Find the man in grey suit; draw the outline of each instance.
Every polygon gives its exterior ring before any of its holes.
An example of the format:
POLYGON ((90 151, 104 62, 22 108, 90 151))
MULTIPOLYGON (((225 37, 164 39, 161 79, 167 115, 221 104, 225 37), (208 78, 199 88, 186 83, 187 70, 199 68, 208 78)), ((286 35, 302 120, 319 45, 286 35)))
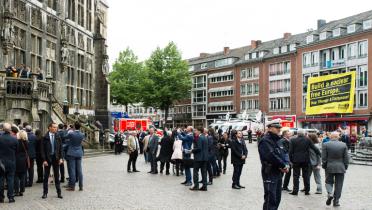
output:
POLYGON ((328 142, 322 145, 322 166, 326 172, 326 187, 328 194, 328 198, 325 205, 330 205, 333 199, 333 206, 340 206, 339 201, 341 195, 343 184, 344 179, 344 175, 348 167, 349 162, 348 151, 347 147, 345 143, 339 141, 339 133, 334 131, 331 135, 331 141, 328 142), (333 185, 335 186, 334 193, 333 190, 333 185))
POLYGON ((153 127, 149 129, 149 141, 148 145, 149 151, 149 160, 151 163, 151 170, 149 173, 153 174, 157 174, 158 173, 157 166, 157 161, 156 157, 159 143, 159 137, 155 134, 155 130, 153 127))
POLYGON ((190 150, 187 150, 186 154, 192 152, 194 155, 194 166, 193 175, 194 183, 194 187, 190 188, 190 190, 194 190, 207 191, 207 166, 209 158, 208 145, 208 141, 207 137, 203 134, 204 129, 202 128, 198 128, 195 130, 195 134, 194 149, 190 150), (201 170, 202 180, 203 185, 199 190, 199 169, 201 170))

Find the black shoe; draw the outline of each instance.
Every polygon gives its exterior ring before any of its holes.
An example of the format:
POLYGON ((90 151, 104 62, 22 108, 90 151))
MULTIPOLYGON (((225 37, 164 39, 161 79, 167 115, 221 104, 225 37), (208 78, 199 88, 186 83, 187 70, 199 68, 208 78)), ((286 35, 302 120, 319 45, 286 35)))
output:
POLYGON ((241 189, 239 186, 235 185, 234 186, 233 184, 232 189, 241 189))
POLYGON ((15 199, 14 198, 10 198, 9 201, 9 203, 14 203, 15 201, 15 199))
POLYGON ((128 170, 127 169, 127 173, 132 173, 132 171, 128 170))
POLYGON ((166 172, 166 175, 170 175, 170 173, 168 172, 166 172))
POLYGON ((197 187, 193 187, 189 189, 192 191, 198 191, 200 189, 197 187))
POLYGON ((290 190, 286 187, 287 188, 282 188, 283 191, 291 192, 291 190, 290 190))
POLYGON ((198 190, 201 191, 207 191, 207 187, 205 186, 206 187, 202 187, 198 190))
POLYGON ((79 191, 83 191, 83 187, 79 187, 79 191))
POLYGON ((310 193, 309 192, 305 192, 305 195, 310 195, 310 193))
POLYGON ((151 172, 151 174, 158 174, 158 172, 151 172))
POLYGON ((206 184, 208 185, 212 185, 214 183, 211 181, 206 184))
POLYGON ((225 171, 224 169, 223 174, 226 174, 226 170, 225 171))
POLYGON ((240 185, 236 185, 239 187, 243 189, 245 189, 245 186, 240 185))
POLYGON ((37 180, 36 183, 43 183, 43 180, 37 180))
POLYGON ((60 194, 58 194, 57 197, 61 199, 63 199, 62 195, 60 194))
POLYGON ((340 206, 339 201, 335 199, 333 202, 333 206, 336 207, 340 206))
POLYGON ((302 189, 299 191, 304 192, 305 192, 305 189, 302 189))
POLYGON ((139 172, 141 171, 135 170, 132 172, 139 172))
POLYGON ((61 179, 60 182, 61 183, 65 183, 65 179, 61 179))
POLYGON ((333 199, 333 196, 329 196, 326 202, 326 204, 328 207, 331 203, 333 199))
POLYGON ((187 181, 185 181, 180 184, 184 184, 183 185, 187 183, 187 181))
POLYGON ((47 194, 43 194, 42 199, 46 199, 47 198, 47 194))
POLYGON ((288 194, 295 195, 297 196, 299 194, 296 192, 291 192, 288 194))
POLYGON ((150 173, 150 174, 154 172, 150 171, 146 173, 150 173))

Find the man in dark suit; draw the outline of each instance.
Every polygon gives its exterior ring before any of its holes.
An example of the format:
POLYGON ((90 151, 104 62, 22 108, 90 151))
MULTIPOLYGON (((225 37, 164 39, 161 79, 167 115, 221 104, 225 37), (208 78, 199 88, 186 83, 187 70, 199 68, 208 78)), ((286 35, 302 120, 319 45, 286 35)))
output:
POLYGON ((340 206, 339 201, 341 195, 343 184, 344 179, 344 175, 348 167, 349 162, 348 149, 346 144, 339 141, 339 135, 336 131, 331 134, 331 140, 327 143, 322 145, 322 166, 325 170, 326 174, 326 187, 328 194, 328 198, 325 205, 330 205, 333 198, 333 206, 340 206), (334 187, 334 193, 333 190, 333 185, 334 187))
POLYGON ((299 181, 300 173, 301 169, 304 183, 304 187, 305 195, 309 195, 310 187, 310 176, 309 172, 310 168, 310 149, 313 149, 316 154, 320 156, 320 151, 305 135, 304 131, 300 130, 297 133, 297 138, 291 139, 289 146, 289 155, 290 161, 293 165, 293 190, 290 194, 294 195, 298 195, 299 187, 299 181))
POLYGON ((156 156, 157 154, 159 142, 159 137, 155 134, 155 130, 154 128, 150 128, 149 133, 150 131, 149 137, 149 141, 148 145, 149 149, 149 159, 151 163, 151 170, 149 173, 153 174, 157 174, 158 173, 156 156))
MULTIPOLYGON (((63 157, 65 157, 65 154, 67 150, 67 146, 66 141, 67 130, 64 129, 64 124, 58 124, 58 128, 57 135, 61 138, 62 142, 62 149, 63 157)), ((61 164, 60 165, 60 182, 63 183, 65 182, 65 170, 64 163, 63 163, 61 164)))
POLYGON ((197 128, 195 131, 195 136, 199 136, 196 142, 194 142, 194 149, 190 150, 186 150, 186 154, 194 153, 194 168, 193 172, 194 186, 189 190, 194 190, 207 191, 207 166, 209 157, 208 150, 208 142, 207 138, 203 133, 204 129, 202 128, 197 128), (202 180, 203 185, 199 190, 199 169, 201 170, 202 180))
POLYGON ((62 147, 62 142, 61 138, 57 134, 57 123, 50 123, 48 127, 49 130, 44 137, 43 141, 41 145, 41 154, 43 162, 44 168, 44 174, 43 187, 44 189, 42 198, 44 199, 47 198, 48 190, 48 180, 50 173, 51 166, 53 167, 54 179, 57 192, 58 198, 63 199, 61 192, 59 176, 59 172, 60 166, 63 162, 62 147))
POLYGON ((233 180, 232 187, 234 189, 238 189, 245 188, 244 186, 240 185, 240 178, 242 171, 243 166, 245 162, 248 152, 241 130, 237 132, 234 130, 231 131, 232 135, 232 140, 230 144, 231 148, 231 164, 232 162, 234 168, 232 180, 233 180))
POLYGON ((30 188, 33 184, 34 174, 34 165, 36 158, 36 137, 34 133, 32 132, 32 128, 30 125, 26 125, 25 128, 27 133, 28 139, 28 153, 30 161, 30 167, 28 170, 28 181, 26 186, 30 188))
POLYGON ((67 190, 70 191, 75 191, 76 177, 78 177, 79 183, 79 191, 83 191, 83 184, 82 163, 81 165, 83 155, 82 142, 83 142, 85 138, 84 134, 80 132, 81 125, 79 122, 75 122, 74 126, 75 130, 74 131, 67 134, 66 139, 70 140, 66 142, 68 146, 67 147, 66 158, 68 161, 69 178, 69 182, 67 190))
POLYGON ((8 123, 4 123, 3 126, 4 133, 0 136, 0 159, 2 162, 5 168, 5 173, 2 175, 0 175, 0 203, 4 203, 4 181, 6 178, 8 187, 7 196, 9 200, 9 204, 15 202, 14 197, 14 179, 16 167, 16 159, 15 154, 17 149, 18 143, 17 139, 10 134, 11 130, 11 125, 8 123))

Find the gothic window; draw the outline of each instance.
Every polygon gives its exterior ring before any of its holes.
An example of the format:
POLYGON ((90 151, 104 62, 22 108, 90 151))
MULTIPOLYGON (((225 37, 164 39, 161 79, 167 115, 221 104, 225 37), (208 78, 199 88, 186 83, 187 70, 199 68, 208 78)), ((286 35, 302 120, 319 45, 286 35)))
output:
POLYGON ((85 47, 84 40, 84 36, 80 33, 78 33, 78 47, 84 50, 84 45, 85 47))
POLYGON ((84 0, 78 0, 78 24, 83 27, 84 27, 84 0))
POLYGON ((68 7, 67 5, 68 11, 66 12, 68 12, 67 16, 69 17, 67 18, 73 21, 75 21, 75 0, 68 0, 68 7))
POLYGON ((13 12, 14 10, 14 16, 18 19, 24 22, 26 21, 26 6, 25 2, 24 2, 20 0, 14 0, 13 9, 14 7, 13 12))
POLYGON ((47 31, 49 34, 56 35, 57 23, 57 19, 53 18, 52 16, 48 16, 47 19, 47 31))
POLYGON ((33 26, 40 29, 42 28, 42 18, 41 11, 37 9, 33 8, 32 11, 31 22, 32 26, 33 26))
POLYGON ((52 10, 56 10, 57 6, 57 4, 56 0, 47 0, 47 3, 48 7, 54 9, 52 10))
POLYGON ((91 31, 92 29, 92 0, 87 0, 86 11, 87 15, 86 26, 87 30, 91 31))

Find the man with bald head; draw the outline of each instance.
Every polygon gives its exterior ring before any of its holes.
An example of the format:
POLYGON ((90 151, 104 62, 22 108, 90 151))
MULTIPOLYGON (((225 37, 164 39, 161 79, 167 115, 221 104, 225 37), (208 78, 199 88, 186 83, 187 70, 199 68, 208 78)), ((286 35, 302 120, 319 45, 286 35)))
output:
POLYGON ((13 136, 11 134, 11 126, 8 122, 3 124, 3 129, 4 133, 0 136, 0 159, 5 168, 5 172, 2 174, 0 174, 0 203, 4 203, 4 179, 8 180, 7 181, 8 187, 7 196, 9 200, 9 204, 15 202, 14 197, 14 179, 16 167, 16 158, 15 156, 17 148, 18 143, 17 139, 13 136))
POLYGON ((325 205, 330 205, 333 199, 333 206, 340 206, 339 201, 341 195, 343 184, 344 179, 344 175, 348 167, 349 161, 347 145, 344 143, 339 141, 339 132, 332 132, 330 138, 332 140, 322 145, 322 166, 325 170, 326 174, 326 187, 328 195, 328 198, 325 205), (333 193, 333 185, 335 189, 333 193))

